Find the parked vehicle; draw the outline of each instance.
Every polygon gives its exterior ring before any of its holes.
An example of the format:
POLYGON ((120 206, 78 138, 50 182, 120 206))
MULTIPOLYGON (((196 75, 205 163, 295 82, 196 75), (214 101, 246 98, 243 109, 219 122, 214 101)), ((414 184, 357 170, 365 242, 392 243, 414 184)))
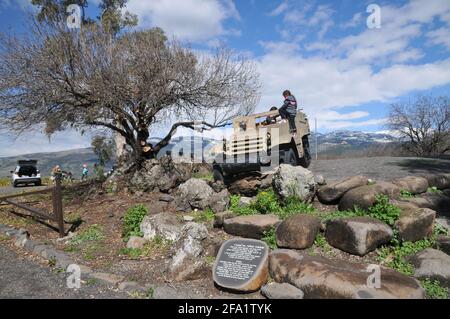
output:
POLYGON ((40 172, 37 168, 37 160, 19 160, 17 165, 14 171, 11 171, 12 178, 11 182, 13 187, 17 187, 19 185, 27 185, 32 184, 36 186, 41 186, 42 184, 41 176, 40 172))
POLYGON ((310 165, 311 159, 308 138, 310 134, 310 129, 308 119, 305 113, 298 111, 295 120, 297 129, 297 133, 294 137, 290 132, 288 122, 277 119, 279 116, 279 111, 275 110, 267 112, 253 115, 237 117, 233 121, 233 135, 227 140, 223 140, 223 145, 217 145, 213 152, 216 158, 213 164, 214 179, 226 182, 232 177, 241 173, 255 171, 260 171, 263 166, 268 166, 272 164, 272 158, 276 157, 278 163, 283 163, 295 166, 300 165, 306 168, 310 165))

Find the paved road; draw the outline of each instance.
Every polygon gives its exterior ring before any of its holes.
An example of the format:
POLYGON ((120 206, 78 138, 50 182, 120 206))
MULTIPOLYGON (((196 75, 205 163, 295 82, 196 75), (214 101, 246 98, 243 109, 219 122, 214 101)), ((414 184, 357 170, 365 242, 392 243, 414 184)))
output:
POLYGON ((409 175, 416 175, 434 173, 450 173, 450 160, 428 159, 408 157, 373 157, 371 158, 359 158, 328 160, 323 160, 313 161, 309 169, 317 174, 321 174, 328 180, 335 180, 340 178, 362 174, 370 178, 384 180, 389 180, 402 177, 409 175))
POLYGON ((5 298, 21 298, 46 299, 53 298, 76 299, 81 298, 85 299, 96 298, 127 298, 128 294, 115 292, 110 290, 105 286, 98 284, 88 285, 84 285, 78 290, 68 289, 66 286, 66 280, 64 274, 53 272, 50 267, 45 267, 25 257, 21 256, 3 243, 0 243, 0 299, 5 298))

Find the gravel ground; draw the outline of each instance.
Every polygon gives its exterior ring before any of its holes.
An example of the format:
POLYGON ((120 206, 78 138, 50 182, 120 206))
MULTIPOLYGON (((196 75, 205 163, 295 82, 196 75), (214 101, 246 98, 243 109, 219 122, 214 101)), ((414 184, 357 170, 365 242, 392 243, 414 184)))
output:
POLYGON ((45 299, 53 298, 76 299, 86 299, 99 298, 103 299, 126 298, 130 296, 126 294, 113 291, 102 285, 95 283, 91 285, 83 284, 79 290, 70 289, 66 287, 66 275, 52 271, 52 269, 19 254, 4 243, 0 243, 0 299, 4 298, 45 299))
POLYGON ((334 180, 361 174, 373 179, 384 180, 390 180, 410 175, 416 175, 434 173, 450 173, 450 160, 429 159, 409 157, 373 157, 371 158, 357 158, 313 161, 309 169, 316 174, 322 174, 328 180, 334 180))
POLYGON ((0 187, 0 196, 5 195, 34 191, 35 191, 47 188, 49 186, 20 186, 15 188, 11 186, 3 186, 5 187, 0 187))

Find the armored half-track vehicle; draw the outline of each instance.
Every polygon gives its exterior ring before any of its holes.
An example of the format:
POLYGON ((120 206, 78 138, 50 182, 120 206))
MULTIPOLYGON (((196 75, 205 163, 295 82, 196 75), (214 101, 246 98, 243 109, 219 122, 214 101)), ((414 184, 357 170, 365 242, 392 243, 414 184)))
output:
POLYGON ((254 171, 270 170, 283 163, 295 166, 300 165, 306 168, 310 165, 311 158, 310 154, 308 138, 310 134, 309 123, 306 114, 300 111, 297 114, 295 120, 297 132, 294 136, 290 133, 288 122, 281 119, 278 110, 253 115, 237 117, 233 121, 233 135, 228 139, 224 139, 222 145, 216 146, 215 152, 215 157, 213 165, 214 179, 223 181, 225 183, 237 175, 254 171))

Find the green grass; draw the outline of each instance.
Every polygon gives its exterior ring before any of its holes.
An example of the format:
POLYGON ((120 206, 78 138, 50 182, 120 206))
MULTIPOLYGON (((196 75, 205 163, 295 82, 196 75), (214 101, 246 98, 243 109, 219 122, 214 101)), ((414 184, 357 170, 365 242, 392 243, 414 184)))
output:
POLYGON ((295 214, 308 213, 314 213, 314 207, 310 204, 304 202, 295 197, 291 197, 283 201, 279 200, 273 190, 265 190, 258 193, 255 200, 250 205, 239 206, 240 196, 236 195, 231 195, 231 201, 230 210, 237 215, 273 214, 277 215, 282 219, 284 219, 295 214))
POLYGON ((203 211, 199 211, 194 213, 194 221, 197 222, 208 222, 213 221, 215 217, 215 213, 210 209, 209 208, 203 211))
POLYGON ((424 288, 426 293, 426 297, 429 299, 448 299, 449 297, 449 289, 445 287, 442 287, 438 280, 434 280, 434 281, 428 278, 429 279, 421 280, 421 284, 423 288, 424 288))
POLYGON ((264 232, 262 239, 271 249, 276 249, 277 247, 275 229, 275 227, 271 227, 270 229, 264 232))
POLYGON ((138 236, 142 237, 143 235, 140 229, 140 225, 144 217, 148 215, 148 211, 146 207, 142 204, 138 204, 128 209, 124 216, 123 223, 123 227, 122 236, 126 242, 132 236, 138 236))
POLYGON ((406 199, 415 197, 412 193, 406 190, 401 190, 400 192, 400 196, 402 199, 406 199))
POLYGON ((376 195, 376 202, 374 206, 368 208, 368 215, 381 221, 391 226, 393 226, 396 220, 400 217, 401 209, 389 203, 389 198, 384 195, 376 195))
POLYGON ((441 191, 435 186, 430 186, 432 187, 428 187, 427 192, 430 193, 441 193, 441 191))
POLYGON ((169 240, 164 239, 160 236, 155 236, 152 240, 145 244, 143 248, 121 248, 119 251, 119 255, 126 256, 131 259, 139 259, 148 257, 153 255, 156 253, 166 253, 169 249, 173 243, 169 240))
POLYGON ((314 243, 315 246, 321 248, 324 253, 329 254, 332 252, 332 248, 331 245, 329 245, 325 238, 324 234, 319 232, 316 237, 314 243))
POLYGON ((68 241, 69 246, 79 246, 87 242, 99 241, 100 240, 104 239, 104 235, 102 229, 99 225, 95 224, 94 224, 81 231, 76 235, 68 241))
POLYGON ((405 260, 406 257, 411 256, 423 250, 434 246, 435 240, 426 238, 416 242, 410 242, 396 243, 392 246, 384 246, 377 250, 377 258, 380 263, 385 265, 398 271, 406 275, 414 275, 413 266, 405 260))

